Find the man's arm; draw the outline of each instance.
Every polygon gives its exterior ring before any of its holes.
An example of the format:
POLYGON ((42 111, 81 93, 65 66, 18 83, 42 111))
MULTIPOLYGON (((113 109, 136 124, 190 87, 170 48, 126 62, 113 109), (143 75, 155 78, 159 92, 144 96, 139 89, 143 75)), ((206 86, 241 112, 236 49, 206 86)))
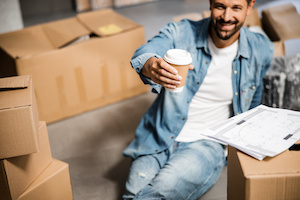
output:
POLYGON ((131 63, 132 66, 140 76, 141 80, 146 84, 149 84, 156 92, 160 92, 161 87, 175 88, 177 84, 179 84, 181 79, 174 68, 165 62, 162 58, 167 51, 167 50, 175 48, 175 44, 180 31, 180 29, 176 23, 170 23, 162 28, 159 34, 155 36, 149 41, 145 44, 139 47, 135 52, 132 58, 131 63))

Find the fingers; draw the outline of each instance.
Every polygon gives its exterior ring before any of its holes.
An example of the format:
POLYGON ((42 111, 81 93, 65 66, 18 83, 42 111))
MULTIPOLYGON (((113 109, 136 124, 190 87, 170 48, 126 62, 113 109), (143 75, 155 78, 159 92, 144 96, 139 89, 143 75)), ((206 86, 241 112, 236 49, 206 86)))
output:
POLYGON ((194 66, 193 65, 189 65, 189 70, 193 70, 194 68, 194 66))
POLYGON ((174 89, 178 85, 179 85, 182 78, 178 73, 176 69, 167 63, 162 59, 157 59, 156 62, 152 63, 150 73, 151 71, 151 79, 155 82, 165 87, 174 89))

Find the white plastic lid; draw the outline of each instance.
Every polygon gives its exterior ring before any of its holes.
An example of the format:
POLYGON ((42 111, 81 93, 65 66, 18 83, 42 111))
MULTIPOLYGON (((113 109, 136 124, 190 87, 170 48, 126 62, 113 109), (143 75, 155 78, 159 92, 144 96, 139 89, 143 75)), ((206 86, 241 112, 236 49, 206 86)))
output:
POLYGON ((189 52, 185 50, 179 49, 171 49, 169 50, 168 50, 163 59, 167 62, 172 64, 179 65, 184 65, 191 64, 192 62, 192 58, 189 52))

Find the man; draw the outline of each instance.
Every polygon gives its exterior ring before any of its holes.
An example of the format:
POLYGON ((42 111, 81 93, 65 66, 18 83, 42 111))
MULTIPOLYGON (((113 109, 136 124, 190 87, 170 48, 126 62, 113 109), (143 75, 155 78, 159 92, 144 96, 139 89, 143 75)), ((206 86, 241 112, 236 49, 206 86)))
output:
POLYGON ((136 131, 136 135, 133 141, 122 153, 126 156, 130 156, 133 160, 126 185, 126 192, 123 196, 124 199, 197 199, 216 183, 225 162, 224 145, 223 145, 200 134, 202 130, 232 116, 248 110, 260 104, 262 93, 262 79, 269 67, 272 59, 273 51, 272 43, 261 34, 251 32, 242 26, 245 19, 250 13, 256 0, 210 0, 211 18, 204 19, 198 22, 183 20, 178 23, 171 23, 164 27, 161 32, 146 44, 137 49, 131 61, 132 66, 137 72, 145 84, 149 84, 158 95, 155 101, 142 118, 136 131), (193 60, 183 92, 175 93, 165 90, 165 88, 175 88, 180 82, 181 78, 173 67, 166 63, 162 58, 168 49, 183 49, 189 51, 193 60))

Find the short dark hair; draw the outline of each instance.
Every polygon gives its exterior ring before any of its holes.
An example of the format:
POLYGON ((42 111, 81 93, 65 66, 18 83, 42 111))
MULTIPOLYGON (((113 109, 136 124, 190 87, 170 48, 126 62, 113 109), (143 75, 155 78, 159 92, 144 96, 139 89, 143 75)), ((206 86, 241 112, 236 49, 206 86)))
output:
MULTIPOLYGON (((246 0, 248 5, 250 4, 252 0, 246 0)), ((209 1, 212 2, 212 0, 209 1)))

